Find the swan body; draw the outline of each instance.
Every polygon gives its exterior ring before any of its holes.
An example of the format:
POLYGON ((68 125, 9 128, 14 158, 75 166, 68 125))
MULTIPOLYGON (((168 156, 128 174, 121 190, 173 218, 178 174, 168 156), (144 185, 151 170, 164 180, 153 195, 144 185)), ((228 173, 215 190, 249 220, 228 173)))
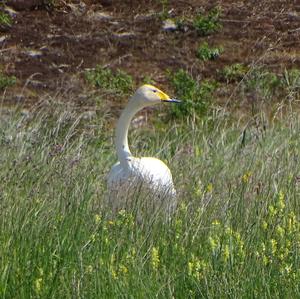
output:
POLYGON ((112 167, 108 175, 108 187, 110 195, 110 200, 115 208, 123 208, 122 202, 127 202, 129 197, 142 190, 156 199, 158 198, 167 203, 167 210, 173 210, 176 206, 176 191, 174 187, 171 171, 164 162, 158 159, 150 157, 137 158, 132 155, 128 145, 128 131, 130 123, 133 117, 137 112, 145 107, 154 105, 163 102, 181 102, 171 98, 166 94, 154 86, 146 84, 140 87, 131 98, 122 113, 117 124, 115 144, 119 161, 112 167))
POLYGON ((127 182, 127 184, 132 184, 134 180, 136 184, 142 183, 147 185, 148 188, 152 189, 153 192, 166 192, 174 196, 176 195, 171 172, 167 165, 160 160, 155 158, 149 157, 136 158, 132 157, 128 163, 128 167, 124 168, 119 161, 112 168, 109 174, 108 180, 108 184, 110 189, 119 188, 127 182))

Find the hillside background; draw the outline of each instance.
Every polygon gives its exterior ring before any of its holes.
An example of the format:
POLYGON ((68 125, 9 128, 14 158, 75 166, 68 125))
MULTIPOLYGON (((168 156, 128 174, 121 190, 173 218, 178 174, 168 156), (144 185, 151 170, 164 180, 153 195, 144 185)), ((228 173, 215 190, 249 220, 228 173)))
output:
POLYGON ((46 95, 61 101, 69 102, 87 110, 92 110, 102 105, 113 108, 126 98, 94 87, 85 78, 85 72, 98 66, 115 71, 119 69, 131 76, 133 82, 127 95, 143 82, 152 82, 172 94, 176 91, 170 82, 169 73, 183 69, 200 82, 207 79, 217 81, 219 85, 214 95, 213 101, 221 105, 230 102, 230 106, 247 108, 261 99, 253 90, 245 93, 241 97, 237 93, 237 87, 246 73, 242 71, 235 77, 222 76, 223 69, 239 63, 248 68, 262 68, 267 71, 283 77, 286 70, 300 67, 300 4, 296 1, 203 1, 199 0, 179 1, 158 0, 152 1, 115 1, 111 0, 85 1, 32 0, 30 1, 12 0, 1 3, 0 49, 0 61, 2 76, 13 76, 17 79, 13 87, 6 88, 2 98, 5 105, 21 104, 27 107, 37 103, 46 95), (214 9, 218 10, 217 29, 200 32, 194 26, 197 15, 207 16, 214 9), (222 51, 213 59, 202 60, 197 57, 198 48, 205 43, 222 51), (171 26, 164 27, 166 20, 171 22, 171 26))

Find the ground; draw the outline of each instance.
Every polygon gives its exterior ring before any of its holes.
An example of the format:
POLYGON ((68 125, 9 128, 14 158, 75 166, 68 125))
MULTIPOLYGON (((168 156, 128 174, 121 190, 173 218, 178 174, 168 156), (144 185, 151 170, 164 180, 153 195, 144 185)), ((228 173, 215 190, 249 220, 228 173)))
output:
MULTIPOLYGON (((46 5, 18 7, 15 3, 23 1, 8 1, 6 8, 2 6, 2 11, 9 9, 13 17, 12 26, 1 26, 0 53, 0 63, 2 71, 8 75, 15 75, 18 84, 2 92, 4 101, 8 105, 19 102, 27 106, 37 103, 42 96, 49 95, 62 101, 71 101, 78 106, 91 106, 95 105, 90 95, 91 87, 85 82, 83 74, 88 68, 94 68, 97 64, 115 69, 121 69, 132 75, 136 86, 149 77, 153 79, 158 86, 169 91, 171 88, 167 79, 166 70, 185 69, 200 79, 215 78, 220 70, 226 65, 241 62, 247 65, 261 63, 276 72, 295 67, 300 67, 300 6, 297 0, 249 1, 204 1, 200 0, 174 1, 115 1, 111 0, 93 1, 49 1, 53 5, 46 5), (164 20, 168 18, 174 19, 183 17, 190 21, 199 11, 206 12, 217 6, 221 7, 221 18, 222 28, 219 32, 202 37, 189 27, 174 31, 165 31, 162 27, 164 20), (201 62, 196 57, 197 46, 206 40, 211 45, 224 47, 224 51, 220 58, 209 62, 201 62)), ((225 92, 218 97, 228 98, 229 94, 225 92)))

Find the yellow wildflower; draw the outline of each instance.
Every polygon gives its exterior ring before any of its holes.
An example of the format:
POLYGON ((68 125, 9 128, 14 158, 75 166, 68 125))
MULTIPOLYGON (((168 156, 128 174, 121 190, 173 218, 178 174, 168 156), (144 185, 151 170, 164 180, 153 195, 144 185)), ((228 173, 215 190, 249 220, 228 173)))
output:
POLYGON ((201 156, 201 148, 197 146, 195 148, 195 156, 197 157, 201 156))
POLYGON ((192 276, 194 267, 194 263, 191 261, 189 262, 188 263, 188 273, 191 277, 192 276))
POLYGON ((119 265, 119 272, 123 274, 127 274, 128 272, 128 271, 127 267, 123 265, 119 265))
POLYGON ((245 256, 244 245, 244 241, 242 239, 238 239, 238 237, 236 240, 238 248, 238 254, 240 258, 244 258, 245 256))
POLYGON ((34 286, 36 293, 40 294, 39 293, 41 292, 43 279, 40 277, 41 278, 37 278, 35 281, 35 285, 34 286))
POLYGON ((270 217, 274 218, 272 217, 276 216, 277 212, 277 211, 272 204, 271 206, 270 204, 269 209, 269 213, 270 217))
POLYGON ((218 246, 218 245, 215 239, 210 236, 209 239, 209 243, 212 251, 215 251, 218 246))
POLYGON ((279 237, 282 238, 283 238, 285 230, 279 225, 276 227, 276 232, 279 237))
POLYGON ((227 262, 229 258, 230 254, 229 245, 226 244, 223 251, 223 257, 225 262, 227 262))
POLYGON ((111 269, 111 272, 112 278, 116 280, 118 278, 117 275, 116 271, 113 269, 111 269))
POLYGON ((287 246, 285 249, 284 247, 283 254, 286 259, 287 258, 290 252, 289 248, 288 247, 288 245, 285 246, 287 246))
POLYGON ((283 261, 285 257, 283 253, 282 253, 278 255, 279 260, 282 261, 283 261))
POLYGON ((219 226, 220 224, 221 223, 217 220, 214 220, 212 223, 213 226, 219 226))
POLYGON ((268 226, 268 224, 265 220, 264 222, 263 220, 262 225, 263 230, 267 230, 268 226))
POLYGON ((95 223, 98 224, 99 224, 101 220, 101 216, 99 214, 95 214, 94 219, 95 219, 95 223))
POLYGON ((210 183, 209 183, 206 188, 207 192, 210 193, 213 191, 213 185, 210 183))
POLYGON ((290 232, 294 231, 296 224, 296 217, 294 213, 292 211, 290 214, 289 212, 288 219, 288 231, 290 232))
POLYGON ((277 207, 278 205, 279 210, 282 211, 285 207, 285 197, 283 192, 281 190, 279 193, 277 207))
POLYGON ((271 251, 272 255, 276 255, 275 254, 277 250, 277 241, 275 239, 271 239, 270 242, 271 247, 271 251))
POLYGON ((239 232, 235 231, 237 232, 234 232, 234 235, 237 241, 240 242, 241 241, 241 237, 239 232))
POLYGON ((158 249, 155 247, 153 247, 151 253, 151 263, 153 270, 157 270, 159 266, 160 262, 159 253, 158 249))
POLYGON ((248 171, 242 176, 242 182, 246 184, 247 183, 248 183, 252 175, 252 172, 248 171))
POLYGON ((200 196, 201 196, 203 192, 203 188, 201 180, 198 180, 198 181, 195 186, 194 189, 195 195, 200 196))
POLYGON ((263 255, 263 264, 266 266, 269 262, 269 261, 266 255, 263 255))
POLYGON ((192 254, 192 258, 188 263, 188 274, 199 280, 200 279, 203 277, 203 271, 204 273, 207 269, 207 265, 204 261, 200 260, 196 257, 193 255, 192 254))
POLYGON ((126 259, 127 263, 129 263, 134 260, 134 259, 136 255, 136 251, 133 247, 126 255, 126 259))

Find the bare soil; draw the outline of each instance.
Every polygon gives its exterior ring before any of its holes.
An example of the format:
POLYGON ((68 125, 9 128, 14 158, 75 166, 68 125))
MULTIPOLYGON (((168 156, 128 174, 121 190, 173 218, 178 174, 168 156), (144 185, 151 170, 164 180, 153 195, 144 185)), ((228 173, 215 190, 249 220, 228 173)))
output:
POLYGON ((3 72, 17 77, 18 81, 16 86, 7 89, 3 94, 4 101, 8 104, 19 102, 29 105, 35 104, 44 95, 56 96, 63 101, 72 101, 77 105, 92 105, 96 104, 85 94, 90 94, 91 88, 85 81, 83 74, 86 69, 94 68, 97 64, 123 70, 132 75, 137 86, 148 76, 154 79, 161 88, 170 90, 166 70, 186 69, 199 78, 216 78, 218 70, 233 63, 256 64, 263 64, 274 71, 279 72, 286 68, 300 67, 300 1, 296 0, 233 1, 229 0, 219 1, 196 0, 176 1, 97 0, 73 1, 54 1, 54 6, 45 5, 43 1, 33 2, 27 6, 15 0, 7 3, 7 7, 15 9, 12 27, 1 27, 0 50, 0 64, 3 72), (222 28, 219 32, 202 38, 191 27, 181 31, 166 31, 162 29, 163 19, 167 17, 172 18, 183 17, 190 20, 199 11, 207 11, 217 5, 222 8, 222 28), (196 50, 200 43, 206 41, 211 45, 224 47, 224 51, 219 59, 203 63, 196 58, 196 50))

